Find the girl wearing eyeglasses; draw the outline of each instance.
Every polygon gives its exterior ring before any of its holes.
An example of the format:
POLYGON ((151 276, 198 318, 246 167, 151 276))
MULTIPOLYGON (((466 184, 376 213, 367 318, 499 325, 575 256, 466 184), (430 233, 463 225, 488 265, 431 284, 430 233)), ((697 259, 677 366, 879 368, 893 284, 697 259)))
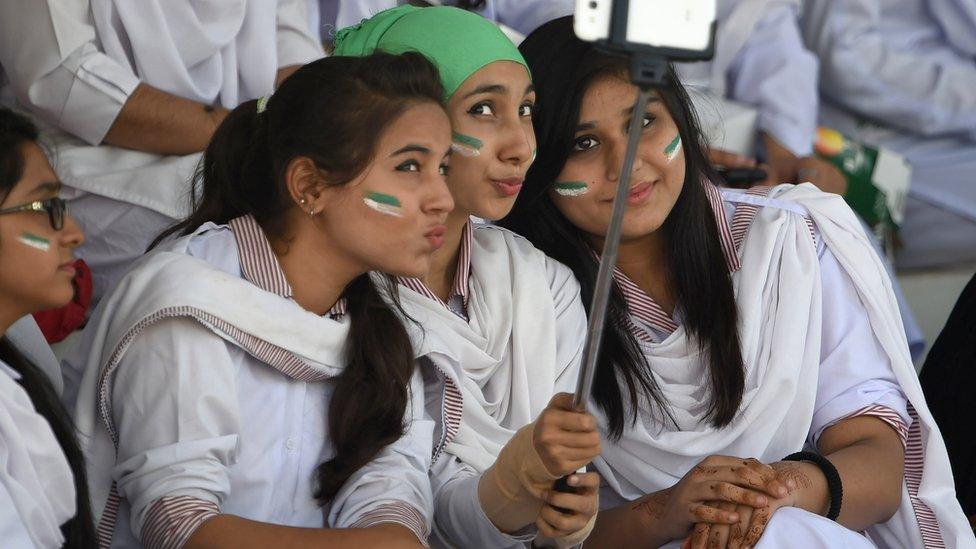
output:
MULTIPOLYGON (((4 547, 92 547, 95 539, 88 501, 83 458, 75 437, 74 428, 49 379, 5 337, 0 342, 0 528, 4 547)), ((83 242, 84 238, 76 223, 66 214, 64 202, 57 197, 60 184, 37 141, 38 131, 28 119, 0 107, 0 334, 4 334, 17 319, 35 312, 65 306, 73 297, 73 250, 83 242)))

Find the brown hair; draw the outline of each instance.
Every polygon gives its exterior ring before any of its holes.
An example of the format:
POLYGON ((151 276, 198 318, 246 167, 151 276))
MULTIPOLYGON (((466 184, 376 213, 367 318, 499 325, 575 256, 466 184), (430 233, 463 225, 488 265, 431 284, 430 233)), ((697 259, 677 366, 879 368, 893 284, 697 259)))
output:
MULTIPOLYGON (((364 57, 329 57, 307 64, 285 80, 267 103, 266 111, 257 114, 257 101, 249 101, 234 109, 219 127, 205 153, 197 181, 202 183, 202 196, 193 203, 193 214, 158 237, 153 246, 170 234, 187 235, 206 222, 221 224, 248 213, 253 216, 269 236, 280 236, 285 211, 294 205, 285 187, 284 172, 292 158, 307 157, 328 174, 329 185, 344 185, 361 173, 372 160, 381 132, 409 107, 422 101, 440 105, 443 92, 436 68, 420 53, 395 54, 378 53, 364 57)), ((401 319, 402 310, 394 311, 366 273, 353 280, 344 290, 352 325, 346 347, 347 366, 336 380, 329 411, 329 434, 337 454, 317 467, 318 487, 315 495, 322 504, 331 501, 348 478, 385 447, 403 436, 409 381, 415 366, 411 343, 401 319)), ((385 291, 399 310, 393 284, 385 291)))

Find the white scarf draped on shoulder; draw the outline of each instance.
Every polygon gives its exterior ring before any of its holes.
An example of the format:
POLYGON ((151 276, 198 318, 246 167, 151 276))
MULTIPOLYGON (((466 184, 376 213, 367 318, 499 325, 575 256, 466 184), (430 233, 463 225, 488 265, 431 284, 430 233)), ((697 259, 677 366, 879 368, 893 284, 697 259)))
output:
POLYGON ((112 471, 115 461, 115 436, 111 418, 109 380, 129 344, 138 333, 153 323, 166 318, 179 317, 195 319, 218 335, 295 379, 313 381, 338 375, 345 366, 344 351, 350 325, 306 311, 292 301, 261 289, 242 278, 229 274, 185 253, 191 234, 143 258, 122 279, 114 292, 104 299, 88 324, 81 341, 70 351, 67 361, 83 373, 74 415, 88 462, 88 475, 96 523, 101 523, 112 491, 112 471))
POLYGON ((555 393, 574 390, 581 357, 586 324, 585 314, 579 300, 579 286, 566 267, 547 257, 522 237, 499 227, 481 226, 474 230, 469 287, 468 322, 439 303, 405 287, 400 286, 400 298, 407 313, 424 328, 421 351, 459 385, 463 400, 463 411, 458 433, 444 449, 481 472, 491 466, 501 449, 518 429, 536 419, 555 393), (557 320, 556 302, 548 269, 567 271, 566 284, 558 290, 573 295, 564 297, 575 300, 564 322, 557 320), (573 348, 557 349, 556 342, 559 337, 567 337, 574 342, 573 348))
POLYGON ((868 314, 873 332, 890 361, 893 372, 917 415, 911 430, 905 475, 909 476, 914 442, 920 455, 917 486, 904 485, 901 505, 894 518, 867 531, 873 541, 883 547, 907 547, 938 546, 941 541, 953 548, 973 536, 954 494, 952 477, 944 443, 926 405, 911 359, 891 284, 883 264, 870 245, 858 220, 841 198, 807 184, 778 186, 768 195, 785 206, 762 208, 750 228, 740 253, 742 268, 732 276, 740 318, 740 334, 745 368, 745 391, 738 415, 726 428, 714 429, 705 420, 708 385, 702 382, 706 367, 698 357, 698 346, 681 328, 660 344, 642 344, 659 386, 669 400, 678 428, 661 424, 648 402, 642 402, 638 422, 616 442, 604 441, 603 453, 595 464, 610 486, 628 500, 671 486, 704 457, 714 454, 753 457, 771 463, 803 448, 812 421, 819 371, 821 327, 821 287, 818 255, 804 217, 808 214, 845 272, 849 275, 868 314), (923 532, 924 515, 934 516, 936 532, 923 532))

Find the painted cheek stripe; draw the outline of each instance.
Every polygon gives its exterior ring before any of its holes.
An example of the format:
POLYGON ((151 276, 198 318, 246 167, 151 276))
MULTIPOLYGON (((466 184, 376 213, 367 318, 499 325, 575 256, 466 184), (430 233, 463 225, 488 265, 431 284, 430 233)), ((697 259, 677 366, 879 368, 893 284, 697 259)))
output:
POLYGON ((666 157, 669 162, 674 160, 678 153, 681 149, 682 142, 681 141, 680 135, 676 135, 670 144, 665 148, 664 152, 666 157))
POLYGON ((364 204, 368 207, 380 213, 397 217, 402 217, 402 206, 399 200, 394 196, 376 192, 367 191, 364 196, 364 204))
POLYGON ((462 155, 468 157, 475 157, 480 155, 480 150, 483 146, 483 142, 475 137, 470 136, 454 132, 452 135, 452 149, 462 155))
POLYGON ((582 196, 588 192, 588 186, 585 182, 579 181, 575 181, 573 182, 555 182, 554 187, 556 193, 562 196, 575 197, 582 196))
POLYGON ((18 239, 18 240, 26 245, 42 251, 48 251, 50 248, 50 241, 47 239, 24 231, 18 239))

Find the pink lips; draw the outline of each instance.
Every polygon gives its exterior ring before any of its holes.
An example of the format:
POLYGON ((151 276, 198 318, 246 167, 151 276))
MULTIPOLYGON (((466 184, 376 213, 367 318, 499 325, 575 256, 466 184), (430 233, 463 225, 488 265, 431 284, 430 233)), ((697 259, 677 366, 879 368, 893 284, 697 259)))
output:
POLYGON ((520 178, 508 178, 510 179, 498 180, 492 180, 492 182, 502 195, 508 197, 515 196, 521 191, 524 179, 520 178))
POLYGON ((632 205, 638 204, 645 200, 650 195, 653 188, 653 184, 649 182, 645 182, 639 184, 632 188, 628 196, 628 203, 632 205))
POLYGON ((446 225, 438 225, 426 233, 425 236, 428 241, 435 250, 440 248, 444 242, 444 237, 447 231, 446 225))

